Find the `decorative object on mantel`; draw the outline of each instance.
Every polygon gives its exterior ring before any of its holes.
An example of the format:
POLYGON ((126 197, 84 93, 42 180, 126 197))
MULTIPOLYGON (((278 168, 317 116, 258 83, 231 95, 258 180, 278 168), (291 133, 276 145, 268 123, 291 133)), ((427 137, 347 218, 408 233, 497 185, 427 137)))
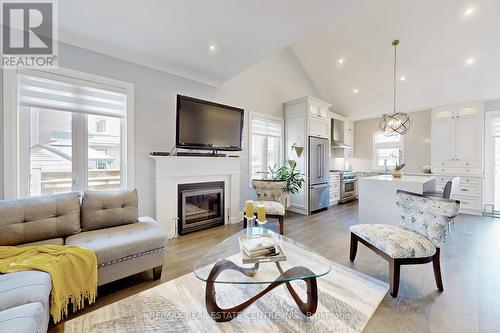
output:
POLYGON ((393 172, 392 171, 392 176, 395 178, 401 178, 403 174, 402 171, 402 170, 405 166, 405 163, 399 165, 396 161, 396 165, 393 172))
POLYGON ((401 41, 395 40, 391 43, 394 47, 394 75, 393 80, 394 84, 393 97, 393 113, 383 114, 381 121, 379 125, 380 130, 387 136, 395 135, 395 133, 403 135, 407 133, 410 127, 411 123, 409 116, 405 113, 396 111, 396 88, 397 66, 397 47, 401 41))

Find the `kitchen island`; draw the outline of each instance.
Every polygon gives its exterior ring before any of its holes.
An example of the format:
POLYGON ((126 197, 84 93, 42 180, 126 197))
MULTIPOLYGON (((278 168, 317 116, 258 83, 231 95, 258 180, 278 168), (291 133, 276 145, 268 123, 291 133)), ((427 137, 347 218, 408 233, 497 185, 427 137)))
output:
POLYGON ((402 190, 421 194, 425 192, 436 190, 436 181, 434 177, 426 176, 404 176, 400 178, 394 178, 390 175, 380 175, 370 177, 360 178, 358 185, 359 209, 359 223, 373 223, 399 225, 400 217, 400 211, 396 204, 396 196, 397 190, 402 190))

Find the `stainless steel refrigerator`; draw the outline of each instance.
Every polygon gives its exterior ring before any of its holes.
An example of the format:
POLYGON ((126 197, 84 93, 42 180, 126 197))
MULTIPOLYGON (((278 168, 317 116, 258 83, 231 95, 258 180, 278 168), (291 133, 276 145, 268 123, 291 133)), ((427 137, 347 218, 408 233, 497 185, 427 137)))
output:
POLYGON ((328 139, 313 137, 309 137, 309 206, 309 213, 311 213, 323 209, 328 208, 329 198, 329 190, 328 186, 329 174, 329 155, 330 143, 328 139))

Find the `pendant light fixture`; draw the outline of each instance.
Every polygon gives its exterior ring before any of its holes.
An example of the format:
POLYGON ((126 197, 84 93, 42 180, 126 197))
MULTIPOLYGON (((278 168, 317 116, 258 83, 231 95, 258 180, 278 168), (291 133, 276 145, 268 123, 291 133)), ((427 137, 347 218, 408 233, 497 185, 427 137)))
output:
POLYGON ((407 133, 410 127, 411 122, 408 114, 396 111, 396 99, 397 93, 396 89, 397 65, 397 47, 401 41, 395 40, 391 43, 394 47, 394 73, 393 82, 394 86, 393 95, 393 112, 391 113, 383 114, 379 127, 380 130, 384 135, 389 136, 396 134, 403 135, 407 133))

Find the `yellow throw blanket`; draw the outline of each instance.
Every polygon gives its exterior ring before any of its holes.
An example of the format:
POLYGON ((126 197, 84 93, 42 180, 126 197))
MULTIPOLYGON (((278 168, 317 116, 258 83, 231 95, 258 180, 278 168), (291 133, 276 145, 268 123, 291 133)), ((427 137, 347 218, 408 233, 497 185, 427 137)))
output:
POLYGON ((68 304, 71 302, 75 311, 83 307, 86 299, 91 303, 95 301, 97 289, 97 261, 95 253, 88 249, 75 246, 51 245, 42 245, 38 246, 26 246, 22 247, 10 246, 0 246, 0 273, 9 273, 18 271, 33 270, 45 271, 51 275, 52 285, 50 304, 50 310, 54 323, 59 322, 62 318, 68 314, 68 304))

